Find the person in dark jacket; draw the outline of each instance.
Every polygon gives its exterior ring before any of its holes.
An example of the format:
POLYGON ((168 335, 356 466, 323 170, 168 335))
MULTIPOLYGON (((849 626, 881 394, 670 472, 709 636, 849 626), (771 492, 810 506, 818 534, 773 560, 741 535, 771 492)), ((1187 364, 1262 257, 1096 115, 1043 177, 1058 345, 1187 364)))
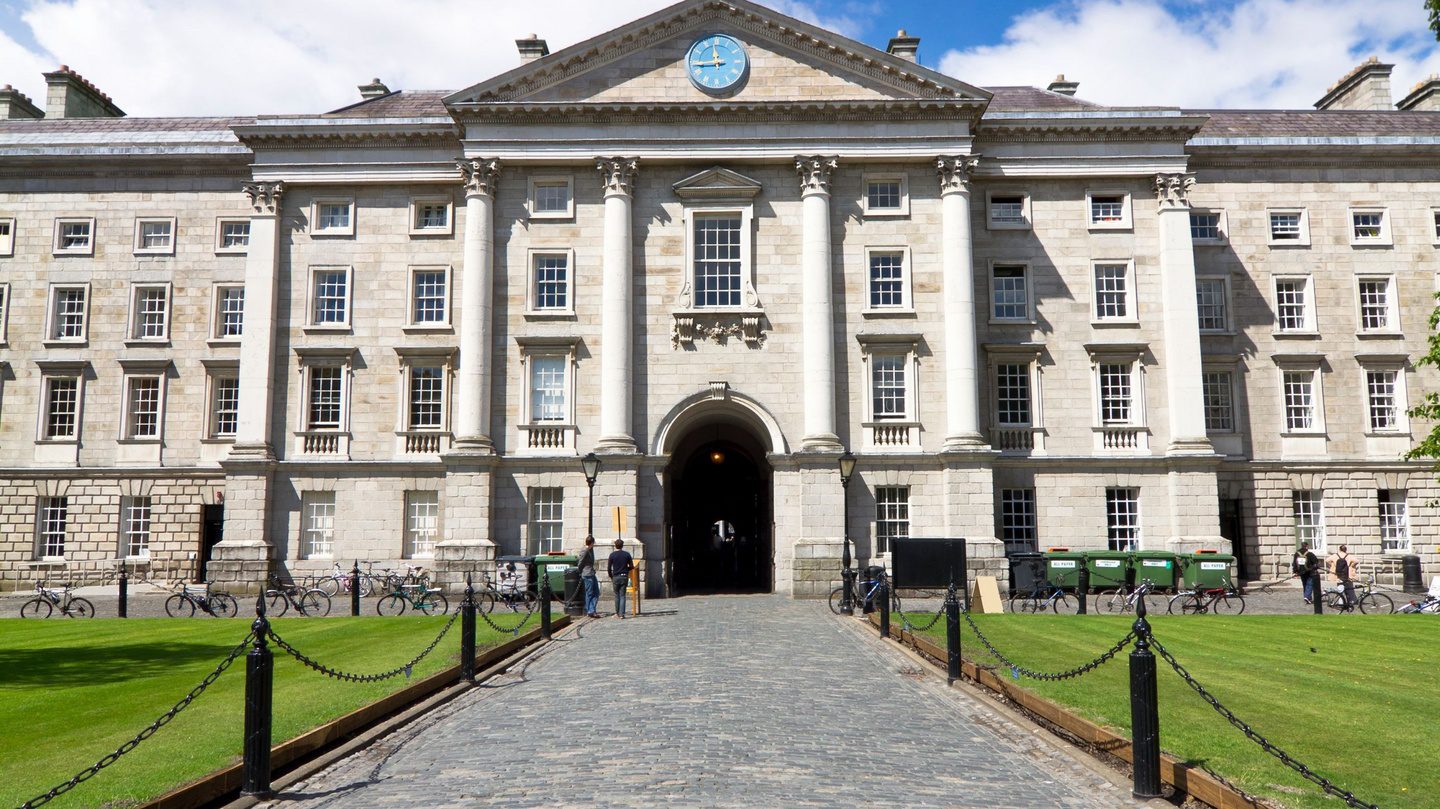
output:
POLYGON ((618 617, 622 619, 626 617, 628 599, 626 598, 629 582, 629 574, 634 565, 632 555, 623 549, 624 544, 622 540, 617 539, 614 544, 616 550, 611 553, 608 559, 608 573, 611 579, 615 597, 616 613, 618 617))
POLYGON ((577 562, 578 574, 583 587, 584 595, 585 614, 589 617, 598 617, 598 601, 600 592, 596 570, 596 562, 594 549, 595 539, 587 536, 585 540, 585 546, 577 562))
POLYGON ((1303 595, 1305 603, 1310 604, 1316 596, 1317 589, 1316 584, 1318 580, 1317 572, 1319 561, 1307 542, 1301 544, 1297 550, 1292 561, 1292 573, 1301 578, 1303 589, 1303 595))

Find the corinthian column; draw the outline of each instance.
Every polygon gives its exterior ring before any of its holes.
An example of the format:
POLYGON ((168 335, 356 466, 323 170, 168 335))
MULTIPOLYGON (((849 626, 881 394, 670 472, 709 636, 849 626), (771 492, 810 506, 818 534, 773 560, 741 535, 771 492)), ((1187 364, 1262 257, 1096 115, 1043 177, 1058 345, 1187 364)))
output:
POLYGON ((601 176, 604 194, 604 219, 602 268, 601 379, 600 431, 596 449, 611 452, 636 452, 636 446, 632 433, 633 344, 632 339, 633 317, 633 183, 638 171, 638 161, 633 158, 616 157, 598 159, 596 167, 601 176))
POLYGON ((938 157, 936 164, 941 188, 942 210, 942 276, 945 349, 947 427, 943 448, 952 451, 987 448, 980 430, 978 403, 977 349, 974 298, 974 282, 969 181, 979 161, 976 156, 938 157))
POLYGON ((1154 181, 1158 204, 1161 288, 1170 443, 1169 454, 1210 453, 1212 449, 1205 430, 1203 402, 1202 362, 1195 291, 1196 282, 1190 223, 1188 194, 1195 181, 1194 176, 1186 174, 1159 174, 1154 181))
POLYGON ((279 229, 284 183, 245 183, 243 189, 251 204, 250 235, 245 267, 245 295, 239 369, 239 408, 235 443, 230 456, 257 459, 274 458, 270 432, 275 374, 272 366, 275 342, 279 252, 279 229))
POLYGON ((832 246, 829 181, 839 162, 835 157, 796 157, 795 165, 801 181, 802 209, 802 324, 803 346, 804 420, 802 449, 818 451, 841 450, 842 445, 836 433, 834 325, 832 282, 832 246))
POLYGON ((490 383, 491 371, 489 358, 493 313, 493 229, 494 203, 500 168, 497 160, 475 159, 457 161, 466 194, 466 214, 461 281, 460 339, 457 413, 455 422, 456 450, 485 453, 493 452, 493 444, 488 434, 490 427, 490 383))

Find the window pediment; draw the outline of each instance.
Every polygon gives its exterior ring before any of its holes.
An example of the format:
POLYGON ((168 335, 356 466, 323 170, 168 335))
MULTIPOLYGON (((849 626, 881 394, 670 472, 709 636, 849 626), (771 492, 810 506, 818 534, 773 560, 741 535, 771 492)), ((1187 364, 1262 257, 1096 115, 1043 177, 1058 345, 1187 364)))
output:
POLYGON ((732 170, 717 166, 698 173, 679 181, 672 186, 677 196, 687 201, 750 203, 760 193, 763 187, 760 182, 732 170))

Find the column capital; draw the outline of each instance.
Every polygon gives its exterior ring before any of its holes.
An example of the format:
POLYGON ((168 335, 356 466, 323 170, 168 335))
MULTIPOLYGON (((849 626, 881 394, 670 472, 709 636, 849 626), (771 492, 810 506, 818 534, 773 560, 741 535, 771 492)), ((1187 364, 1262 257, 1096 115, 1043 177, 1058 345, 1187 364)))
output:
POLYGON ((967 191, 974 172, 979 164, 979 155, 967 155, 963 156, 941 156, 936 159, 936 168, 939 179, 942 194, 967 191))
POLYGON ((497 159, 479 158, 480 159, 460 159, 455 162, 461 177, 467 196, 493 196, 496 192, 501 165, 497 159))
POLYGON ((1190 208, 1190 202, 1188 197, 1190 190, 1196 182, 1195 174, 1185 173, 1165 173, 1155 175, 1154 184, 1158 205, 1161 210, 1190 208))
POLYGON ((795 167, 801 181, 801 194, 818 193, 828 194, 831 176, 838 166, 838 158, 834 156, 796 156, 795 161, 795 167))
POLYGON ((242 189, 248 198, 255 214, 262 215, 279 215, 285 185, 283 180, 271 183, 259 182, 244 183, 242 189))
POLYGON ((602 189, 607 196, 614 194, 631 195, 633 183, 638 171, 638 158, 616 157, 607 158, 597 158, 596 169, 601 175, 602 189))

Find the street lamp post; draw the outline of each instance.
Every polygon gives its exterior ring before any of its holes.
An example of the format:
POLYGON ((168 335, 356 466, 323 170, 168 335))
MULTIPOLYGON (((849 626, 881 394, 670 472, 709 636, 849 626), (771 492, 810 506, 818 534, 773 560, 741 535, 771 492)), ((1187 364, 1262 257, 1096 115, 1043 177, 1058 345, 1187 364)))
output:
POLYGON ((581 463, 588 487, 587 520, 587 539, 593 539, 593 492, 600 465, 600 460, 593 451, 581 458, 581 463))
POLYGON ((852 560, 848 527, 848 486, 854 471, 857 459, 847 449, 838 459, 840 477, 844 494, 842 504, 843 545, 842 572, 843 590, 841 604, 841 613, 847 615, 852 615, 854 606, 854 588, 855 574, 851 567, 852 560))

